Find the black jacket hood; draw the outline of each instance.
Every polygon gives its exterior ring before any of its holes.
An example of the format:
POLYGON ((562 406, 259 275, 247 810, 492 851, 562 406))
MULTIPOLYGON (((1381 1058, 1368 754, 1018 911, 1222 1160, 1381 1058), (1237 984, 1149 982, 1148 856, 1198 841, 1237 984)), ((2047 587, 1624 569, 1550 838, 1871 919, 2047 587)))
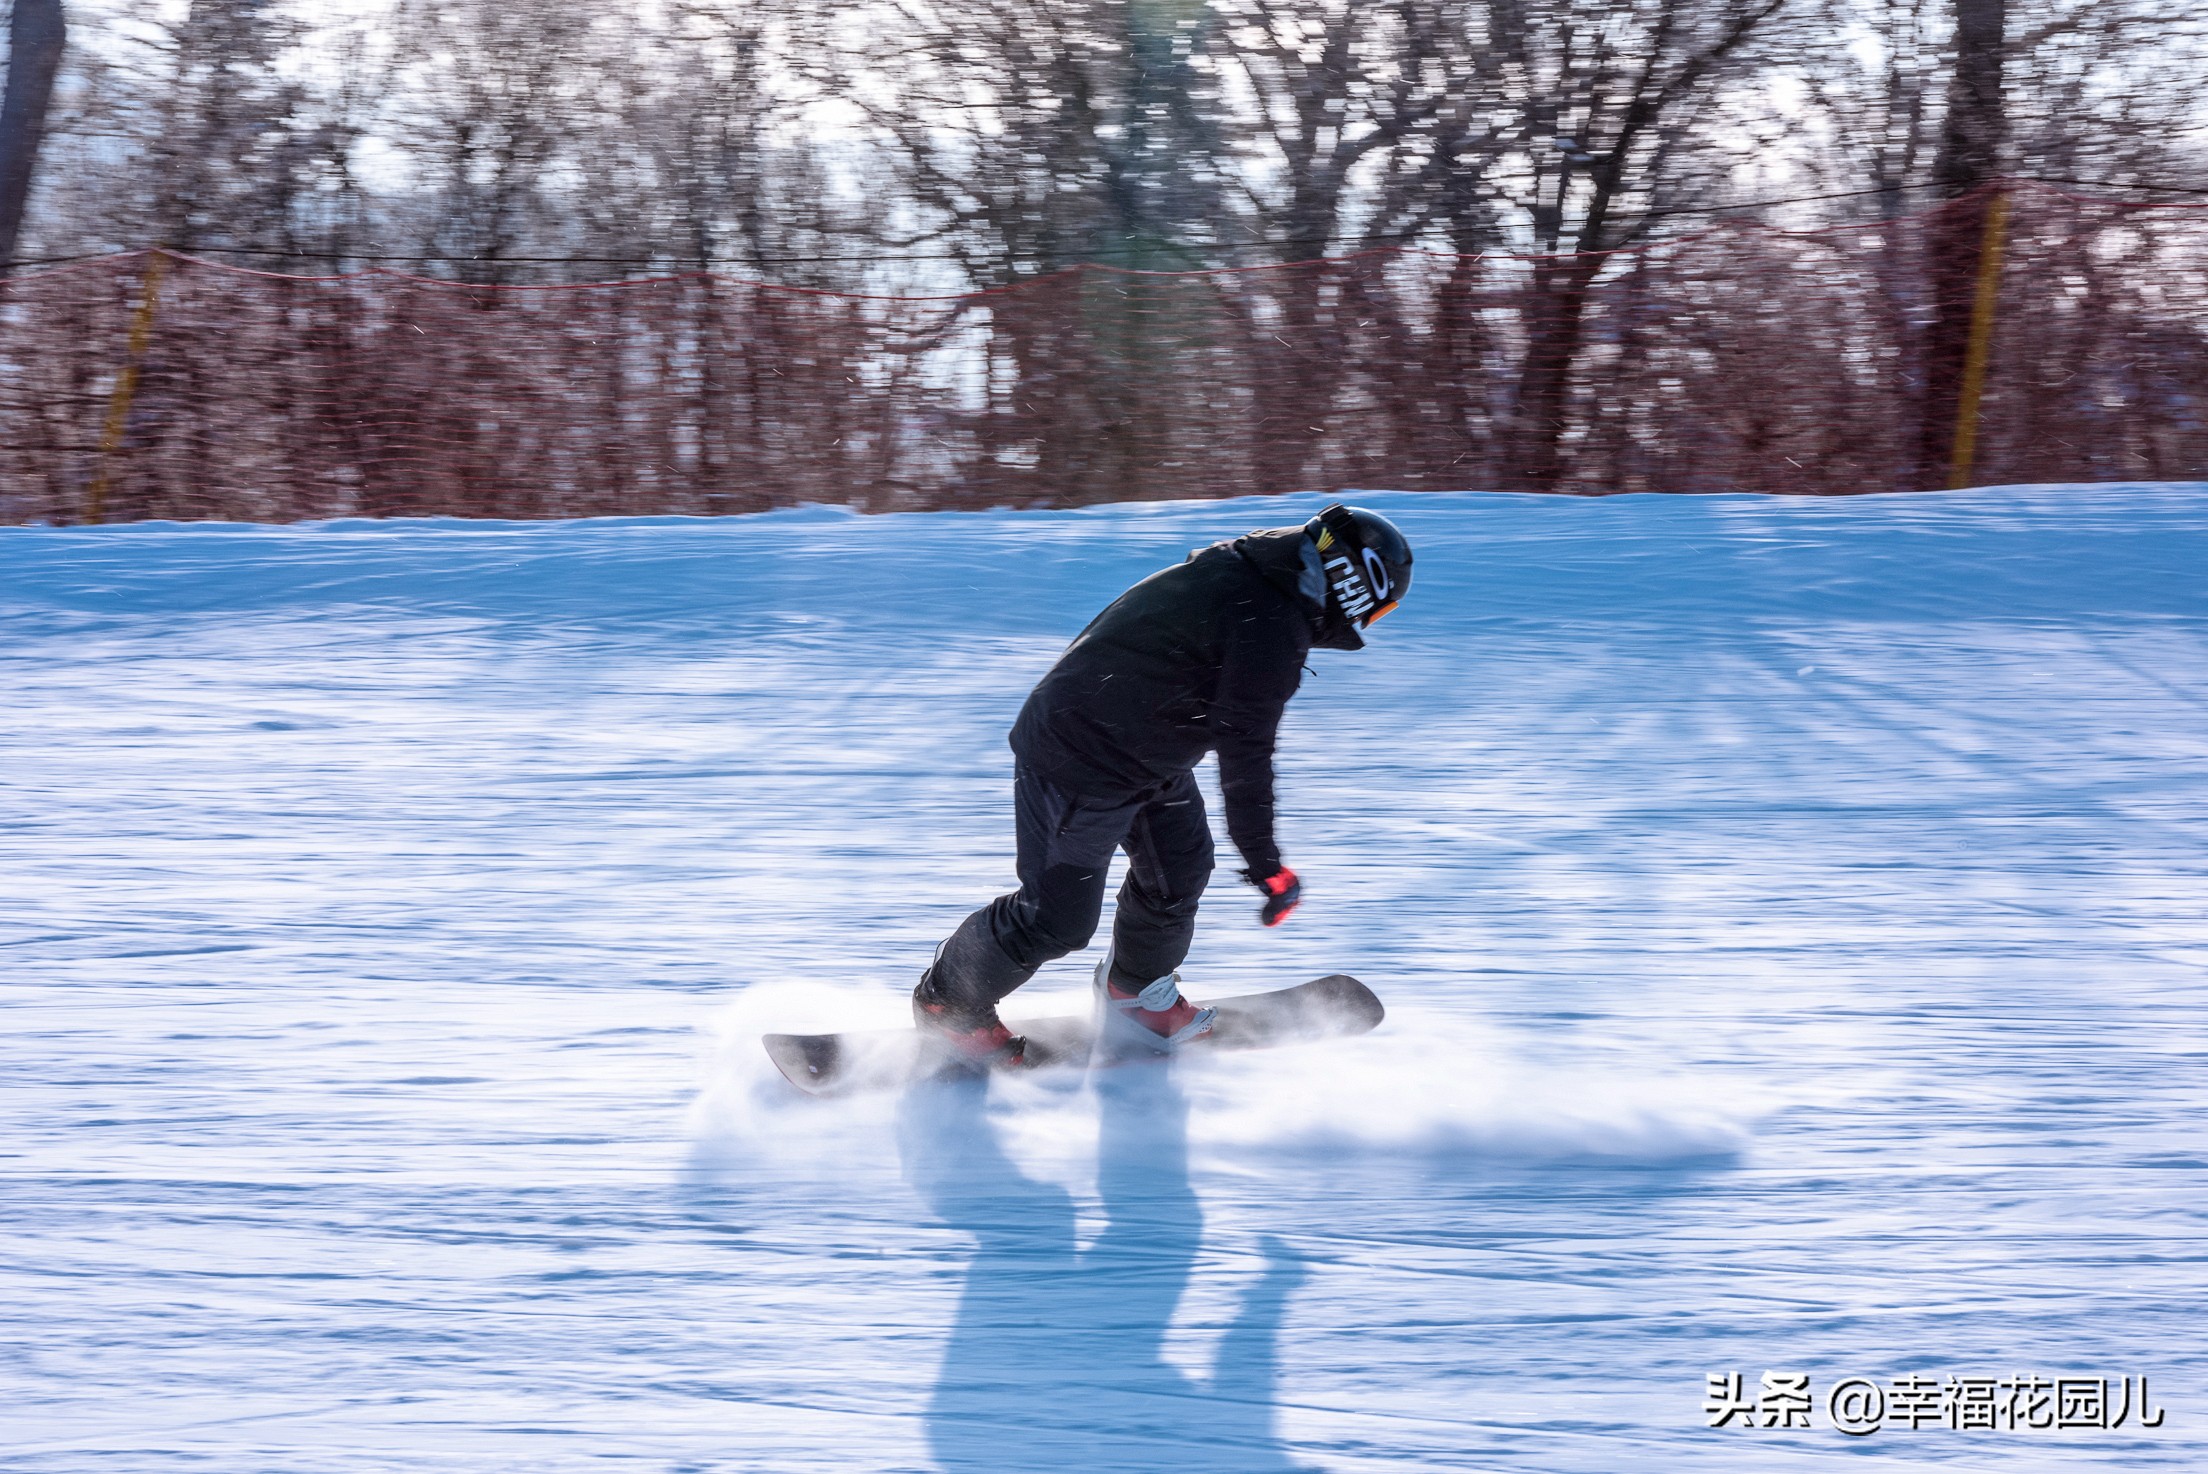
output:
POLYGON ((1345 650, 1360 650, 1365 644, 1360 631, 1340 612, 1329 595, 1317 548, 1302 526, 1259 530, 1232 541, 1231 547, 1276 587, 1295 601, 1310 623, 1313 646, 1345 650))

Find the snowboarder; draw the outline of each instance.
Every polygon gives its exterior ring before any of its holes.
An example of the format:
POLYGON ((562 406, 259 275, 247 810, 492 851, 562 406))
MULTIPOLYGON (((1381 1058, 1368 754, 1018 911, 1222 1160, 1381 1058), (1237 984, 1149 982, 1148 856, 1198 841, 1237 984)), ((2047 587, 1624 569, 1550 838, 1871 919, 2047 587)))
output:
POLYGON ((1211 1029, 1213 1012, 1182 997, 1177 970, 1191 943, 1198 902, 1213 867, 1213 840, 1193 769, 1208 750, 1217 752, 1229 834, 1245 863, 1243 877, 1264 892, 1261 921, 1277 926, 1297 907, 1302 886, 1274 843, 1273 755, 1278 724, 1312 647, 1359 650, 1366 627, 1396 607, 1410 583, 1412 552, 1398 528, 1373 512, 1336 503, 1301 526, 1256 531, 1206 548, 1138 583, 1094 618, 1029 695, 1012 730, 1018 888, 972 914, 938 949, 912 995, 916 1021, 971 1060, 1005 1068, 1024 1065, 1025 1043, 1000 1021, 996 1005, 1048 962, 1087 946, 1099 921, 1113 850, 1125 848, 1131 865, 1118 897, 1110 949, 1094 972, 1102 1036, 1109 1043, 1169 1051, 1211 1029))

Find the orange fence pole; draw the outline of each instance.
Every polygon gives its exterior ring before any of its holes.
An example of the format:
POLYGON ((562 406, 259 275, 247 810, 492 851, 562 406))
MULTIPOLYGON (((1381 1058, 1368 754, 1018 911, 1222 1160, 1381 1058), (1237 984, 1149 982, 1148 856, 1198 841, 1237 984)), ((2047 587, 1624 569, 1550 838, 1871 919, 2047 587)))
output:
POLYGON ((115 454, 120 450, 144 355, 149 344, 164 258, 162 251, 149 251, 147 268, 143 278, 141 300, 133 316, 126 357, 112 393, 99 450, 98 468, 86 498, 85 521, 93 525, 103 521, 115 454))
POLYGON ((1976 295, 1960 390, 1951 463, 1950 489, 1961 489, 1969 485, 1974 460, 1982 396, 1990 354, 1990 340, 1995 320, 2006 227, 2010 208, 2010 196, 2006 188, 1990 199, 1982 236, 1976 295))

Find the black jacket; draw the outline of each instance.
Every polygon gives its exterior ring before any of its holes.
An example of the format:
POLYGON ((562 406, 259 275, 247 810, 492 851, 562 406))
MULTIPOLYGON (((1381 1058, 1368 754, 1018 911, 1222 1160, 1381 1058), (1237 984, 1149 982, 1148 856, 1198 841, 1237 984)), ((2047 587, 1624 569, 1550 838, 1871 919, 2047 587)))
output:
POLYGON ((1057 787, 1077 794, 1123 800, 1153 790, 1194 768, 1207 751, 1217 751, 1229 835, 1254 874, 1269 877, 1282 867, 1274 835, 1273 755, 1278 726, 1312 644, 1344 643, 1329 614, 1310 542, 1298 528, 1264 532, 1213 545, 1138 583, 1100 613, 1076 639, 1027 698, 1009 739, 1016 755, 1057 787))

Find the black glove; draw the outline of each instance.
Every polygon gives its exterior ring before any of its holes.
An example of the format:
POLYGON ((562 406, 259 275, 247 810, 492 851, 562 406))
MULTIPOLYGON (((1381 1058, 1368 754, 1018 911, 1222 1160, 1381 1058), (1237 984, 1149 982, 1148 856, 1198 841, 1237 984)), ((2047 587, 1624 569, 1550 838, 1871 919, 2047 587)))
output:
POLYGON ((1295 872, 1283 866, 1277 873, 1268 877, 1261 877, 1246 869, 1241 872, 1243 878, 1266 893, 1268 898, 1261 909, 1260 918, 1265 927, 1278 926, 1295 910, 1300 901, 1301 883, 1295 872))

